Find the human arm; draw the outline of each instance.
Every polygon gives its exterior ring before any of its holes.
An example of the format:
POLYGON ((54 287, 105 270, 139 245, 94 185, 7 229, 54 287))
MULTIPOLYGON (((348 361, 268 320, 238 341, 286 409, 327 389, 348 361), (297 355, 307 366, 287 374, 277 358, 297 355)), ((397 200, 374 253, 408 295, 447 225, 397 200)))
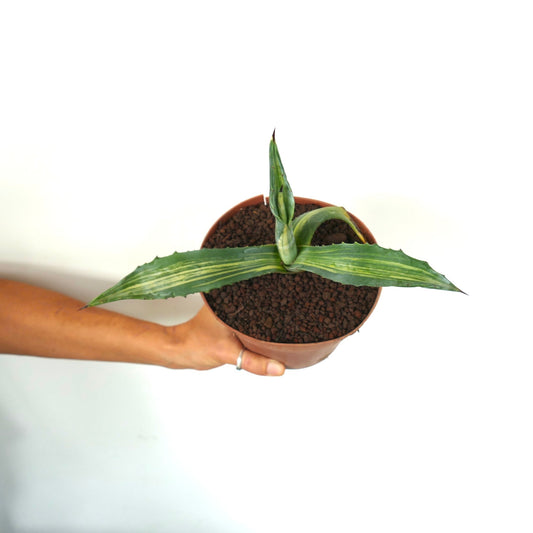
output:
MULTIPOLYGON (((167 327, 155 323, 134 318, 102 308, 94 307, 83 309, 84 303, 68 296, 53 291, 14 281, 0 279, 0 353, 27 355, 60 358, 150 364, 179 369, 188 368, 202 370, 210 369, 226 364, 235 364, 242 346, 239 340, 214 319, 204 306, 193 319, 179 325, 167 327)), ((247 350, 243 354, 242 369, 261 375, 282 375, 284 368, 280 363, 247 350)))

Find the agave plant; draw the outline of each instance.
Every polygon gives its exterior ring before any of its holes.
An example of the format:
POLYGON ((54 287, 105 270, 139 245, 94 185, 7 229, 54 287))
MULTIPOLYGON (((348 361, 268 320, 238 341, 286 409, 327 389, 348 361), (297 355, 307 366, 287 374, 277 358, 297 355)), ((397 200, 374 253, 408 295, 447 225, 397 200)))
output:
POLYGON ((307 271, 337 282, 359 286, 381 286, 420 287, 462 292, 443 275, 431 268, 427 262, 410 257, 400 250, 393 250, 367 243, 362 233, 343 207, 323 207, 303 214, 294 218, 295 201, 281 161, 274 133, 269 148, 270 172, 270 188, 269 205, 275 220, 275 244, 235 248, 207 249, 177 253, 164 257, 157 257, 151 262, 140 266, 112 287, 105 291, 87 305, 93 306, 124 299, 164 299, 201 292, 207 293, 212 290, 241 281, 272 273, 286 274, 307 271), (347 223, 353 230, 359 242, 314 246, 310 244, 314 233, 321 224, 329 219, 338 219, 347 223))

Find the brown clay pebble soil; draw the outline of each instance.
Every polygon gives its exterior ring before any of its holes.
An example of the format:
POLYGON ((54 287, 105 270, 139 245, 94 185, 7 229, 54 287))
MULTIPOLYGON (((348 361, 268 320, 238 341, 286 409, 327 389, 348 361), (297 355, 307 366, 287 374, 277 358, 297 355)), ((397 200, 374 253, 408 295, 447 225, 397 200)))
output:
MULTIPOLYGON (((284 343, 306 343, 323 341, 345 335, 358 326, 371 309, 377 296, 378 288, 348 286, 328 280, 312 273, 303 272, 295 274, 269 274, 213 290, 206 295, 207 301, 219 318, 232 327, 246 334, 262 340, 284 343)), ((221 224, 205 244, 207 248, 239 247, 274 243, 274 219, 268 206, 260 204, 243 208, 225 223, 221 224)), ((322 224, 315 233, 312 244, 320 245, 344 242, 354 242, 356 236, 345 222, 332 220, 322 224)), ((296 204, 295 215, 320 207, 312 204, 301 205, 296 204)))

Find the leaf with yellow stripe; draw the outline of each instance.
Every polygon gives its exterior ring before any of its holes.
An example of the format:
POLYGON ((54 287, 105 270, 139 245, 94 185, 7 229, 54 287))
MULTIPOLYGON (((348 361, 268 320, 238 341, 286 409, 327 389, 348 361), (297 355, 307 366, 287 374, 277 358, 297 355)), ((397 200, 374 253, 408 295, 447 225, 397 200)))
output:
POLYGON ((322 223, 332 219, 340 220, 348 224, 362 244, 367 241, 348 213, 344 208, 335 206, 328 206, 306 212, 294 219, 291 223, 291 227, 293 231, 295 240, 298 247, 310 244, 315 232, 322 223))
POLYGON ((410 287, 421 287, 462 292, 444 276, 433 269, 428 263, 406 255, 403 251, 387 249, 374 244, 337 244, 325 246, 302 246, 296 260, 290 267, 290 271, 308 271, 337 282, 359 286, 366 286, 383 287, 387 286, 410 287))
POLYGON ((93 306, 120 300, 133 299, 165 299, 178 296, 184 296, 200 292, 205 292, 241 281, 266 274, 286 271, 282 264, 275 244, 255 247, 208 249, 178 253, 155 259, 151 262, 139 267, 112 287, 101 294, 87 305, 93 306))
POLYGON ((275 219, 275 239, 280 257, 284 264, 291 264, 294 260, 298 252, 297 247, 292 228, 290 224, 293 219, 295 207, 295 202, 291 188, 286 176, 275 140, 275 133, 274 131, 270 144, 269 151, 270 173, 270 190, 269 203, 270 209, 275 219))

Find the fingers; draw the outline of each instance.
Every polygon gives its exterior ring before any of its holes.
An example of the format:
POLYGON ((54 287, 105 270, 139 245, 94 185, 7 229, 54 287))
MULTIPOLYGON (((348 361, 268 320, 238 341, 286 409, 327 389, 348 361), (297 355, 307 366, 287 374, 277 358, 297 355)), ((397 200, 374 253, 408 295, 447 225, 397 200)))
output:
POLYGON ((214 368, 226 363, 236 365, 241 350, 244 350, 242 354, 240 368, 251 373, 264 376, 281 376, 285 370, 285 366, 279 362, 244 348, 242 344, 232 332, 215 319, 214 314, 204 305, 196 316, 185 324, 194 331, 188 335, 192 345, 191 352, 200 354, 191 368, 203 369, 214 368))
POLYGON ((241 361, 241 369, 245 370, 251 373, 264 376, 282 376, 285 370, 285 366, 281 363, 277 361, 257 354, 246 349, 244 349, 241 361))

